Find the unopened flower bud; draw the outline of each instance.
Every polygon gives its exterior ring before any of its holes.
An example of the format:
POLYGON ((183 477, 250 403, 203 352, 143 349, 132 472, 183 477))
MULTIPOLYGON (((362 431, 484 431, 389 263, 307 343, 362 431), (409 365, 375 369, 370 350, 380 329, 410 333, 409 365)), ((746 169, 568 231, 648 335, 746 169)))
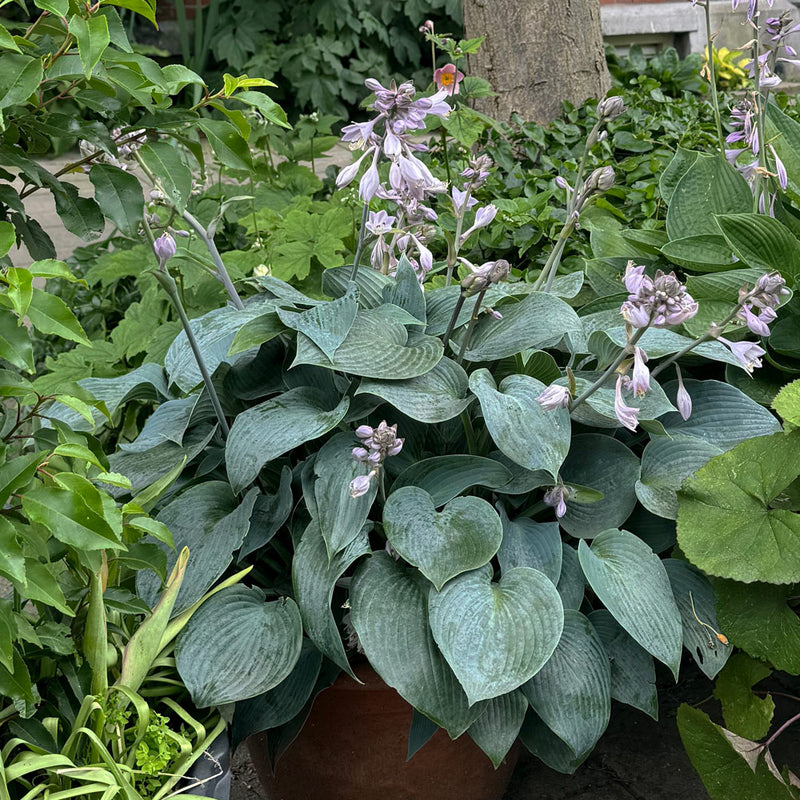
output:
POLYGON ((595 169, 587 179, 584 185, 586 194, 593 193, 600 193, 608 191, 614 185, 615 175, 613 168, 608 166, 595 169))
POLYGON ((605 122, 616 118, 625 112, 626 108, 624 102, 620 96, 612 96, 604 99, 599 102, 597 108, 597 115, 598 119, 605 122))
POLYGON ((376 474, 372 470, 368 475, 358 476, 351 481, 349 488, 350 496, 354 498, 365 495, 370 489, 372 477, 376 474))
POLYGON ((159 261, 162 266, 171 258, 176 254, 176 244, 174 239, 169 233, 165 233, 156 239, 153 245, 154 252, 159 261))

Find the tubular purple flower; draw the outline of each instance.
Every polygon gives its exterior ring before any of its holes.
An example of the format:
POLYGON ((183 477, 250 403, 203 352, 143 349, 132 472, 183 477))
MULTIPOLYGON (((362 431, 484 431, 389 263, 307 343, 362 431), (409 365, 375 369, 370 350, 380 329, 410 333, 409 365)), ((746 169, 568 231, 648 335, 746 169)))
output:
POLYGON ((692 410, 692 402, 691 397, 685 387, 683 381, 681 371, 676 363, 676 368, 678 387, 676 400, 679 413, 685 421, 691 416, 692 410))
POLYGON ((770 335, 769 324, 778 316, 772 308, 768 307, 762 310, 758 316, 754 315, 749 304, 745 304, 740 310, 737 315, 740 320, 744 321, 750 331, 759 336, 766 337, 770 335))
POLYGON ((342 188, 348 185, 354 180, 358 173, 362 162, 365 157, 377 149, 373 146, 365 151, 357 160, 341 169, 336 178, 336 184, 337 188, 342 188))
POLYGON ((173 237, 168 233, 164 233, 154 241, 153 248, 155 254, 159 261, 160 266, 165 265, 167 261, 175 255, 176 251, 176 243, 173 237))
POLYGON ((767 352, 757 344, 745 341, 739 342, 732 342, 719 335, 717 339, 729 348, 729 349, 739 363, 748 373, 752 375, 754 369, 762 366, 761 357, 767 352))
POLYGON ((625 282, 629 279, 632 285, 638 285, 637 291, 631 293, 626 301, 622 304, 621 312, 628 323, 636 327, 645 327, 649 324, 655 327, 667 327, 680 324, 695 315, 699 306, 688 293, 685 287, 673 273, 666 274, 659 269, 652 279, 638 272, 629 266, 630 272, 626 271, 625 282))
POLYGON ((786 190, 788 183, 788 175, 785 166, 781 160, 772 144, 768 145, 775 161, 776 172, 781 189, 786 190))
POLYGON ((570 399, 570 394, 567 388, 558 384, 553 384, 544 389, 536 399, 544 411, 551 411, 560 408, 565 408, 569 405, 570 399))
POLYGON ((395 222, 395 217, 390 215, 384 210, 381 210, 373 212, 369 212, 366 228, 370 233, 376 236, 382 236, 389 232, 392 228, 395 222))
POLYGON ((464 210, 465 199, 466 201, 466 209, 472 208, 479 201, 470 195, 467 200, 467 191, 459 190, 455 185, 451 189, 451 195, 454 208, 457 214, 464 210))
POLYGON ((625 376, 620 375, 616 381, 614 408, 615 414, 618 420, 623 426, 632 431, 635 431, 638 425, 638 418, 639 410, 634 407, 627 406, 624 402, 622 395, 622 388, 626 383, 625 376))
POLYGON ((627 263, 625 274, 623 278, 623 282, 628 292, 632 294, 638 293, 645 280, 651 280, 644 275, 645 266, 636 266, 632 260, 627 263))
POLYGON ((650 324, 651 318, 650 312, 643 306, 635 304, 630 301, 624 301, 621 307, 621 313, 625 320, 631 325, 637 328, 645 328, 650 324))
POLYGON ((352 455, 355 460, 360 461, 366 461, 369 455, 369 451, 362 447, 357 447, 352 449, 352 455))
POLYGON ((555 508, 555 514, 558 519, 562 518, 567 513, 566 500, 569 499, 571 493, 568 488, 560 484, 553 487, 544 494, 543 502, 547 505, 555 508))
POLYGON ((367 494, 370 489, 372 478, 378 473, 374 470, 367 475, 363 476, 358 476, 351 481, 349 487, 349 492, 351 497, 354 498, 367 494))
POLYGON ((373 435, 373 428, 367 425, 362 425, 357 427, 355 432, 356 436, 360 439, 365 440, 369 438, 373 435))
POLYGON ((650 372, 645 363, 648 359, 647 355, 643 349, 638 346, 634 348, 634 361, 632 379, 630 386, 635 396, 640 397, 650 390, 650 372))
POLYGON ((374 197, 377 191, 380 180, 378 171, 377 162, 379 152, 376 148, 371 165, 364 174, 361 179, 359 187, 359 196, 366 204, 374 197))

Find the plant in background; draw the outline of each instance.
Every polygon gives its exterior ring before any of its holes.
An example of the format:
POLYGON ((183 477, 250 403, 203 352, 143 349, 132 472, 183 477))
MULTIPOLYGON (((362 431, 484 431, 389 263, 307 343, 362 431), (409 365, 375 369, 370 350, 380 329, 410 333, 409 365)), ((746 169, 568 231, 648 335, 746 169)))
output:
MULTIPOLYGON (((714 71, 718 88, 727 91, 734 91, 746 89, 751 83, 746 69, 749 59, 742 50, 730 50, 724 47, 712 47, 712 57, 714 64, 714 71)), ((704 55, 704 71, 707 70, 710 76, 710 67, 706 67, 708 60, 708 47, 704 55)))

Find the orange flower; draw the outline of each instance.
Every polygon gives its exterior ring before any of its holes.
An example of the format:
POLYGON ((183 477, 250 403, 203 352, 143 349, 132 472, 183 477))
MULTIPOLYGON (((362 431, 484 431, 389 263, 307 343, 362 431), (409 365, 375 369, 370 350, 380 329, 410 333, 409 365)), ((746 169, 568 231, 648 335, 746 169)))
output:
POLYGON ((456 68, 455 64, 448 64, 434 71, 433 79, 438 89, 446 91, 451 95, 459 93, 459 85, 465 75, 456 68))

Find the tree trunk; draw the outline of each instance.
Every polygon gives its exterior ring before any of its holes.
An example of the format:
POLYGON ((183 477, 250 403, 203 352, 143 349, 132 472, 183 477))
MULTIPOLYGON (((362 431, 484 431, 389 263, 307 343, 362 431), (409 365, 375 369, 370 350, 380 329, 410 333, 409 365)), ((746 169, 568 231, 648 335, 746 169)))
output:
POLYGON ((567 100, 577 105, 590 97, 602 97, 611 85, 605 62, 601 28, 599 0, 463 0, 465 36, 470 37, 487 36, 478 54, 470 56, 470 72, 489 81, 498 96, 479 99, 475 108, 498 119, 509 119, 512 112, 518 112, 524 119, 545 123, 560 115, 562 101, 567 100))

